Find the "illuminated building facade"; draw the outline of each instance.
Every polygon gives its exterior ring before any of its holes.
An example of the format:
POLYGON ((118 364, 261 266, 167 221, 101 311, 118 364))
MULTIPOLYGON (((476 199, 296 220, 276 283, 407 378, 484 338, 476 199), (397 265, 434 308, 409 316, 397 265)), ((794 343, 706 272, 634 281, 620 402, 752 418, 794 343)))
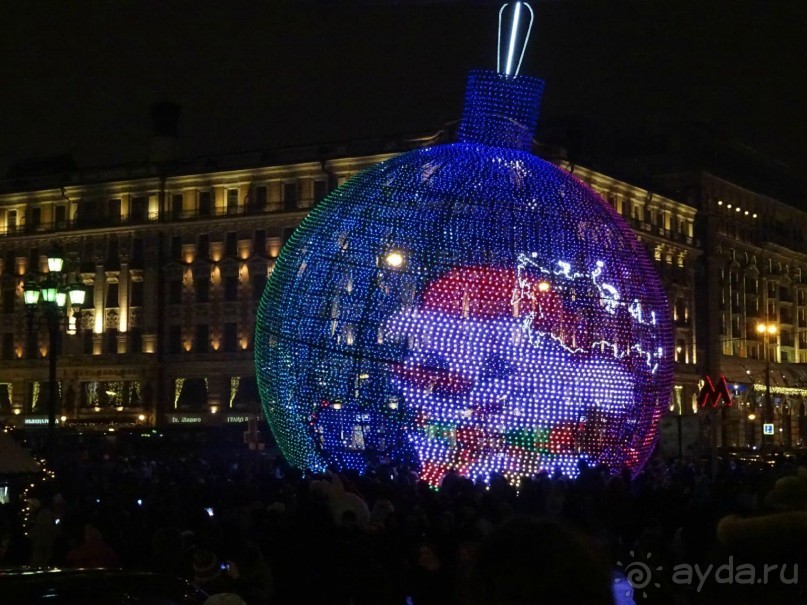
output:
POLYGON ((293 157, 307 161, 273 162, 253 156, 232 156, 190 164, 162 163, 24 177, 19 171, 3 183, 0 198, 0 286, 2 293, 0 325, 0 417, 28 428, 47 425, 47 326, 29 324, 22 299, 22 283, 34 273, 47 271, 47 253, 56 246, 63 250, 68 279, 81 281, 88 291, 83 309, 69 318, 70 331, 63 336, 57 367, 61 406, 57 413, 65 425, 99 428, 180 423, 198 424, 240 422, 259 412, 252 348, 256 305, 283 242, 316 201, 355 172, 383 158, 378 156, 319 159, 317 151, 296 150, 293 157))
POLYGON ((725 374, 735 403, 731 409, 721 411, 718 420, 717 441, 721 446, 736 447, 774 445, 788 448, 807 441, 805 406, 807 399, 807 241, 807 213, 779 200, 704 171, 692 171, 659 178, 660 186, 681 191, 689 203, 698 208, 698 236, 701 246, 703 263, 697 284, 698 307, 702 315, 697 324, 702 354, 699 365, 703 373, 715 378, 725 374), (767 397, 770 393, 770 412, 766 414, 767 397), (765 424, 770 425, 765 437, 765 424))

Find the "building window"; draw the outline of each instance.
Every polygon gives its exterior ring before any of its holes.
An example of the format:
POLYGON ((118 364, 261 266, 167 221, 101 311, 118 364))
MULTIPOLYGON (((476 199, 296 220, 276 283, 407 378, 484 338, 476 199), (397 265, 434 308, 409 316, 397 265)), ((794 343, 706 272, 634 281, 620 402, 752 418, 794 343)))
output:
POLYGON ((172 260, 181 261, 182 259, 182 236, 172 236, 170 242, 170 255, 172 260))
POLYGON ((181 303, 182 299, 182 287, 183 285, 181 279, 174 279, 169 282, 169 304, 177 304, 181 303))
POLYGON ((31 209, 30 222, 30 227, 35 228, 41 226, 41 218, 42 212, 40 207, 35 207, 31 209))
POLYGON ((178 353, 182 352, 182 326, 168 326, 168 352, 174 355, 178 353))
POLYGON ((25 355, 27 359, 37 359, 39 356, 38 333, 30 332, 27 335, 25 350, 25 355))
POLYGON ((674 321, 680 324, 687 322, 688 316, 685 302, 683 298, 680 297, 676 299, 674 307, 674 321))
POLYGON ((253 275, 251 279, 252 283, 252 292, 253 300, 260 300, 266 285, 267 281, 266 275, 260 274, 256 274, 258 275, 253 275))
POLYGON ((29 254, 28 265, 29 269, 36 272, 40 271, 40 257, 38 248, 31 248, 29 254))
POLYGON ((14 333, 4 333, 2 339, 2 359, 6 360, 10 360, 14 359, 14 333))
POLYGON ((119 306, 118 293, 119 288, 117 282, 113 283, 108 283, 107 291, 106 304, 106 308, 113 308, 119 306))
POLYGON ((210 242, 209 235, 205 234, 198 235, 197 246, 197 258, 205 259, 209 258, 210 254, 210 242))
POLYGON ((135 237, 132 241, 132 250, 130 260, 130 268, 143 268, 144 264, 144 241, 142 237, 135 237))
POLYGON ((224 324, 223 351, 226 352, 236 352, 237 348, 237 324, 234 322, 229 322, 224 324))
POLYGON ((111 224, 115 224, 120 223, 121 219, 121 199, 113 199, 108 201, 107 210, 108 218, 111 224))
POLYGON ((327 181, 325 180, 315 180, 313 183, 313 200, 315 204, 322 200, 327 194, 328 190, 327 181))
POLYGON ((61 205, 55 207, 55 228, 59 229, 63 229, 67 227, 66 211, 66 207, 61 205))
POLYGON ((285 210, 295 210, 298 208, 297 183, 283 183, 283 201, 285 210))
POLYGON ((182 217, 183 205, 183 194, 175 194, 172 196, 171 211, 171 218, 178 219, 182 217))
POLYGON ((106 266, 108 270, 113 267, 118 267, 120 258, 118 241, 116 237, 112 236, 107 242, 106 266))
POLYGON ((180 391, 178 394, 176 404, 179 409, 184 410, 191 410, 202 411, 207 403, 207 388, 206 379, 202 378, 185 378, 180 391))
POLYGON ((225 256, 236 257, 237 255, 237 233, 233 232, 229 232, 226 234, 225 245, 225 256))
POLYGON ((686 358, 686 349, 687 349, 685 340, 681 339, 678 339, 676 344, 675 353, 675 362, 679 363, 683 363, 686 358))
POLYGON ((96 248, 95 243, 92 239, 88 238, 84 240, 81 265, 82 265, 82 272, 95 272, 96 268, 96 261, 97 261, 95 252, 96 248))
POLYGON ((204 323, 205 324, 197 324, 196 327, 194 347, 195 351, 200 353, 209 352, 210 344, 208 324, 204 323))
POLYGON ((238 276, 227 276, 224 281, 224 297, 225 301, 236 301, 238 297, 238 276))
POLYGON ((82 308, 90 308, 94 307, 95 303, 94 292, 94 282, 88 284, 84 284, 85 294, 85 302, 82 308))
POLYGON ((3 313, 15 313, 16 297, 16 290, 3 290, 3 313))
POLYGON ((210 283, 209 278, 206 277, 196 278, 195 282, 196 302, 199 303, 205 303, 209 302, 209 289, 210 283))
POLYGON ((255 208, 262 211, 267 208, 268 200, 268 191, 266 185, 262 186, 257 186, 255 190, 256 197, 255 202, 255 208))
POLYGON ((256 230, 254 234, 254 253, 262 257, 266 255, 267 249, 266 231, 262 229, 260 230, 256 230))
POLYGON ((17 210, 12 210, 7 213, 7 227, 8 231, 14 233, 17 229, 17 210))
POLYGON ((181 326, 177 325, 173 325, 169 327, 168 348, 168 352, 171 354, 176 354, 180 353, 182 349, 181 334, 181 326))
POLYGON ((128 337, 128 352, 135 353, 142 353, 142 333, 140 328, 134 328, 129 331, 128 337))
POLYGON ((6 252, 4 258, 3 275, 16 275, 17 270, 16 263, 16 253, 12 250, 6 252))
POLYGON ((82 331, 82 350, 83 354, 88 355, 93 354, 93 334, 92 330, 87 329, 82 331))
POLYGON ((230 214, 237 214, 238 210, 238 189, 227 189, 226 195, 227 213, 230 214))
POLYGON ((117 336, 118 332, 117 329, 107 329, 105 333, 105 344, 104 349, 107 354, 117 354, 117 336))
POLYGON ((198 198, 198 212, 200 216, 210 216, 212 213, 212 200, 210 191, 200 191, 198 198))
POLYGON ((143 306, 144 298, 144 281, 132 281, 130 287, 130 306, 137 307, 143 306))
POLYGON ((144 196, 131 197, 130 206, 130 216, 131 220, 141 222, 146 220, 147 216, 147 198, 144 196))

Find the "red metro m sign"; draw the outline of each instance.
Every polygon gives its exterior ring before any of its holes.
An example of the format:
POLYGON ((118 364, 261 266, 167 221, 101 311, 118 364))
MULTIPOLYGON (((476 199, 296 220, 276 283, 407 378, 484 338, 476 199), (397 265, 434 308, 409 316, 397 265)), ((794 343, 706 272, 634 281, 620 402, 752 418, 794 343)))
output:
POLYGON ((724 406, 729 407, 732 405, 732 399, 725 376, 721 375, 716 388, 708 374, 705 378, 703 386, 698 397, 698 405, 702 408, 709 405, 713 408, 718 408, 722 399, 724 406))

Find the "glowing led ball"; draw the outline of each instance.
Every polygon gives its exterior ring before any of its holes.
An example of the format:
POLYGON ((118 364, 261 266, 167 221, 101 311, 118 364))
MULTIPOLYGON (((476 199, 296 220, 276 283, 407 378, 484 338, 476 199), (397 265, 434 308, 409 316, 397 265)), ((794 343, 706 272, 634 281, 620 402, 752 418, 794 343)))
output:
POLYGON ((416 464, 423 478, 437 486, 449 468, 476 480, 500 472, 511 480, 545 471, 576 475, 581 460, 637 473, 652 451, 660 418, 669 401, 672 375, 670 318, 664 290, 636 236, 607 203, 574 176, 530 153, 542 82, 524 76, 508 77, 492 72, 472 72, 458 142, 411 151, 366 170, 332 193, 309 214, 283 249, 260 304, 256 333, 256 363, 264 411, 281 450, 293 465, 318 472, 327 468, 360 470, 382 461, 416 464))

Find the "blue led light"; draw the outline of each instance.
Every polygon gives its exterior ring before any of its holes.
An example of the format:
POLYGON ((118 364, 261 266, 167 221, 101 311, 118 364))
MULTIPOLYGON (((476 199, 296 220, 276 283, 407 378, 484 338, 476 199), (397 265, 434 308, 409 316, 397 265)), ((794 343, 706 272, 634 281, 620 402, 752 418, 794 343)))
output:
POLYGON ((293 466, 318 471, 328 468, 364 470, 368 464, 385 460, 413 463, 434 486, 450 468, 472 478, 487 479, 492 472, 504 473, 511 481, 545 470, 575 475, 580 460, 638 472, 652 451, 661 415, 669 402, 672 376, 672 332, 665 292, 643 248, 622 218, 580 180, 529 153, 543 84, 538 79, 472 71, 457 143, 411 151, 368 169, 332 193, 311 212, 284 247, 261 301, 256 324, 256 367, 265 414, 280 447, 293 466))

